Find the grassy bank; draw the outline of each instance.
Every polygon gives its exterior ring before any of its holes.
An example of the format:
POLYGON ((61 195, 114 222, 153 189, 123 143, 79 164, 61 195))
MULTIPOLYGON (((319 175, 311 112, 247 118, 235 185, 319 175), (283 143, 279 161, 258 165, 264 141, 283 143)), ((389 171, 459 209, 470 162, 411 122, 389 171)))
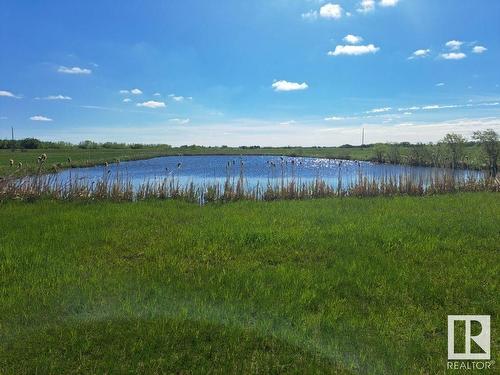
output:
POLYGON ((434 373, 446 371, 447 314, 492 314, 492 352, 498 363, 498 279, 500 260, 498 223, 500 204, 497 194, 477 193, 415 198, 340 199, 265 203, 248 202, 200 207, 176 201, 129 203, 67 203, 43 201, 32 204, 10 202, 0 205, 0 374, 55 373, 204 373, 215 369, 221 373, 434 373))
MULTIPOLYGON (((83 149, 77 147, 58 149, 13 150, 0 149, 0 176, 15 175, 24 175, 36 173, 39 167, 37 157, 44 152, 48 157, 47 161, 43 167, 45 171, 64 168, 93 166, 119 161, 146 159, 160 156, 183 155, 280 155, 296 157, 300 156, 368 161, 380 158, 375 147, 319 147, 259 148, 200 147, 198 146, 173 148, 165 146, 157 147, 145 147, 140 149, 126 148, 109 149, 105 148, 83 149), (14 160, 14 165, 10 167, 10 160, 14 160), (20 161, 23 166, 18 166, 20 161)), ((464 154, 468 167, 478 169, 483 167, 484 159, 478 145, 466 146, 464 154)), ((399 150, 400 154, 400 163, 413 165, 412 146, 400 146, 399 150)), ((415 164, 431 164, 431 159, 424 162, 415 164)))

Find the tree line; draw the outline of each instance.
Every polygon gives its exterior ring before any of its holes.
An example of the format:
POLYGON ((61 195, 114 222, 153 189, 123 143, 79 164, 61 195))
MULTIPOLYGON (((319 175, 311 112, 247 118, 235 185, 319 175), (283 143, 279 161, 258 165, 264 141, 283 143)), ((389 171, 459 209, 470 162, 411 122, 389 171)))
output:
POLYGON ((481 150, 480 157, 484 166, 488 170, 490 177, 496 177, 498 173, 498 157, 500 148, 499 135, 492 129, 474 132, 470 142, 464 136, 454 133, 449 133, 436 144, 426 144, 420 143, 401 146, 401 144, 374 144, 372 161, 396 164, 406 164, 418 166, 424 166, 447 167, 454 169, 459 168, 468 168, 471 164, 465 150, 467 146, 480 146, 481 150))

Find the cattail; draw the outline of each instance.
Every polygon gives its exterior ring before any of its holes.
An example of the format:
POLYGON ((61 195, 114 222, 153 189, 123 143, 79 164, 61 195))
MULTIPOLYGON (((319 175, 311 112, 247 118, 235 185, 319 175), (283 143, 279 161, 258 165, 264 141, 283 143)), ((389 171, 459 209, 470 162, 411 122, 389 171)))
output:
POLYGON ((14 164, 14 160, 12 159, 11 159, 9 161, 11 168, 14 164))
POLYGON ((71 161, 72 161, 70 157, 67 158, 68 163, 70 163, 71 165, 71 161))
POLYGON ((23 165, 22 162, 19 162, 18 165, 19 168, 22 168, 23 165))

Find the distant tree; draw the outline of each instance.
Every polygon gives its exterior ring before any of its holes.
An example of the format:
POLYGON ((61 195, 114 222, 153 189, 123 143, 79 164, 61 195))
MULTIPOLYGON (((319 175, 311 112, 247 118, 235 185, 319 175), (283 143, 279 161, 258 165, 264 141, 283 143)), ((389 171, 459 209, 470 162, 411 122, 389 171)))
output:
POLYGON ((427 161, 430 157, 427 152, 427 150, 424 144, 422 143, 418 143, 410 146, 409 155, 409 163, 412 165, 426 165, 427 161))
POLYGON ((390 144, 388 148, 387 155, 390 162, 390 163, 395 164, 399 164, 401 160, 400 148, 399 147, 397 144, 390 144))
POLYGON ((499 136, 493 129, 489 129, 484 131, 478 131, 474 132, 473 137, 474 140, 481 144, 482 147, 487 156, 488 160, 489 175, 494 178, 495 178, 498 172, 498 159, 499 151, 500 147, 499 136))
POLYGON ((444 146, 441 144, 429 144, 425 146, 425 152, 429 159, 431 166, 438 167, 443 165, 444 160, 444 146))
POLYGON ((21 148, 26 149, 37 149, 40 147, 41 143, 38 139, 32 138, 28 138, 21 140, 20 143, 21 148))
POLYGON ((85 140, 85 141, 79 143, 78 147, 84 149, 95 149, 99 147, 99 144, 89 140, 85 140))
POLYGON ((376 144, 374 147, 374 153, 375 159, 376 161, 381 163, 384 161, 386 150, 385 146, 382 144, 376 144))
POLYGON ((0 140, 0 149, 6 149, 10 148, 10 141, 8 140, 0 140))
POLYGON ((463 160, 465 143, 466 143, 466 139, 461 135, 453 133, 448 133, 441 141, 442 144, 446 145, 451 162, 452 169, 455 169, 459 163, 463 160))

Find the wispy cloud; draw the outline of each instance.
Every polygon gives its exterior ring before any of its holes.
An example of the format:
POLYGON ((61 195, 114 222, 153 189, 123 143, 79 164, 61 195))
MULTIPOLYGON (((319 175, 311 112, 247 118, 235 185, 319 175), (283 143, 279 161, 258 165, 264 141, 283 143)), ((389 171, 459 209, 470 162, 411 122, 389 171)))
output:
POLYGON ((44 100, 59 101, 57 100, 64 101, 71 101, 72 99, 71 97, 62 95, 58 94, 60 95, 50 95, 46 97, 38 98, 35 99, 39 99, 44 100))
POLYGON ((169 97, 173 100, 177 102, 183 102, 185 100, 192 100, 192 97, 186 97, 178 95, 172 94, 170 94, 169 97))
POLYGON ((127 98, 123 99, 124 104, 125 103, 129 103, 133 101, 129 98, 127 98))
POLYGON ((420 49, 413 52, 413 53, 408 59, 413 60, 411 59, 422 58, 428 57, 431 51, 430 49, 420 49))
POLYGON ((139 103, 136 105, 139 107, 144 107, 154 109, 165 108, 166 106, 167 105, 163 102, 153 101, 145 101, 147 102, 139 103))
POLYGON ((0 97, 7 97, 12 98, 19 99, 22 97, 17 95, 16 95, 9 91, 1 90, 0 91, 0 97))
POLYGON ((168 121, 182 125, 184 125, 190 123, 190 119, 188 118, 183 119, 181 118, 173 118, 168 121))
POLYGON ((342 56, 340 55, 357 56, 367 54, 375 54, 381 49, 372 44, 368 45, 337 45, 334 51, 327 52, 329 56, 342 56))
POLYGON ((428 105, 421 108, 424 110, 431 110, 446 109, 457 108, 462 107, 459 105, 428 105))
POLYGON ((438 87, 442 87, 445 86, 445 83, 438 83, 434 86, 438 87))
POLYGON ((397 5, 399 1, 400 0, 380 0, 379 5, 382 7, 393 7, 397 5))
POLYGON ((483 46, 474 46, 472 50, 472 53, 479 54, 481 54, 487 51, 487 48, 483 46))
POLYGON ((30 120, 34 121, 47 122, 52 122, 53 120, 53 119, 43 116, 39 115, 35 115, 35 116, 30 117, 30 120))
POLYGON ((459 50, 464 43, 464 42, 456 40, 450 40, 444 45, 448 48, 453 51, 455 51, 459 50))
POLYGON ((307 20, 312 21, 317 19, 319 15, 318 11, 314 10, 310 10, 310 11, 303 13, 302 13, 301 17, 305 20, 307 20))
POLYGON ((440 55, 441 58, 447 60, 459 60, 464 59, 468 56, 464 53, 460 52, 452 52, 448 53, 444 53, 440 55))
POLYGON ((375 10, 375 1, 373 0, 362 0, 360 4, 359 3, 359 7, 357 10, 358 12, 363 13, 367 13, 371 12, 375 10))
POLYGON ((281 80, 277 81, 272 84, 272 88, 277 92, 281 92, 298 91, 305 90, 309 88, 308 84, 305 82, 301 83, 291 82, 284 80, 281 80))
POLYGON ((398 111, 402 112, 405 111, 413 111, 420 110, 421 108, 417 106, 411 106, 413 107, 399 108, 398 107, 398 111))
POLYGON ((346 35, 343 39, 344 42, 351 44, 358 44, 362 42, 363 40, 363 38, 362 37, 350 34, 348 35, 346 35))
POLYGON ((127 95, 131 94, 134 95, 141 95, 143 94, 142 90, 141 90, 137 88, 133 88, 135 89, 127 90, 120 90, 120 94, 127 95))
POLYGON ((386 107, 382 108, 376 108, 366 112, 367 113, 383 113, 391 111, 393 109, 390 107, 386 107))
POLYGON ((61 66, 58 68, 58 72, 61 73, 65 74, 82 75, 88 75, 92 74, 92 70, 91 69, 76 67, 69 67, 61 66))

